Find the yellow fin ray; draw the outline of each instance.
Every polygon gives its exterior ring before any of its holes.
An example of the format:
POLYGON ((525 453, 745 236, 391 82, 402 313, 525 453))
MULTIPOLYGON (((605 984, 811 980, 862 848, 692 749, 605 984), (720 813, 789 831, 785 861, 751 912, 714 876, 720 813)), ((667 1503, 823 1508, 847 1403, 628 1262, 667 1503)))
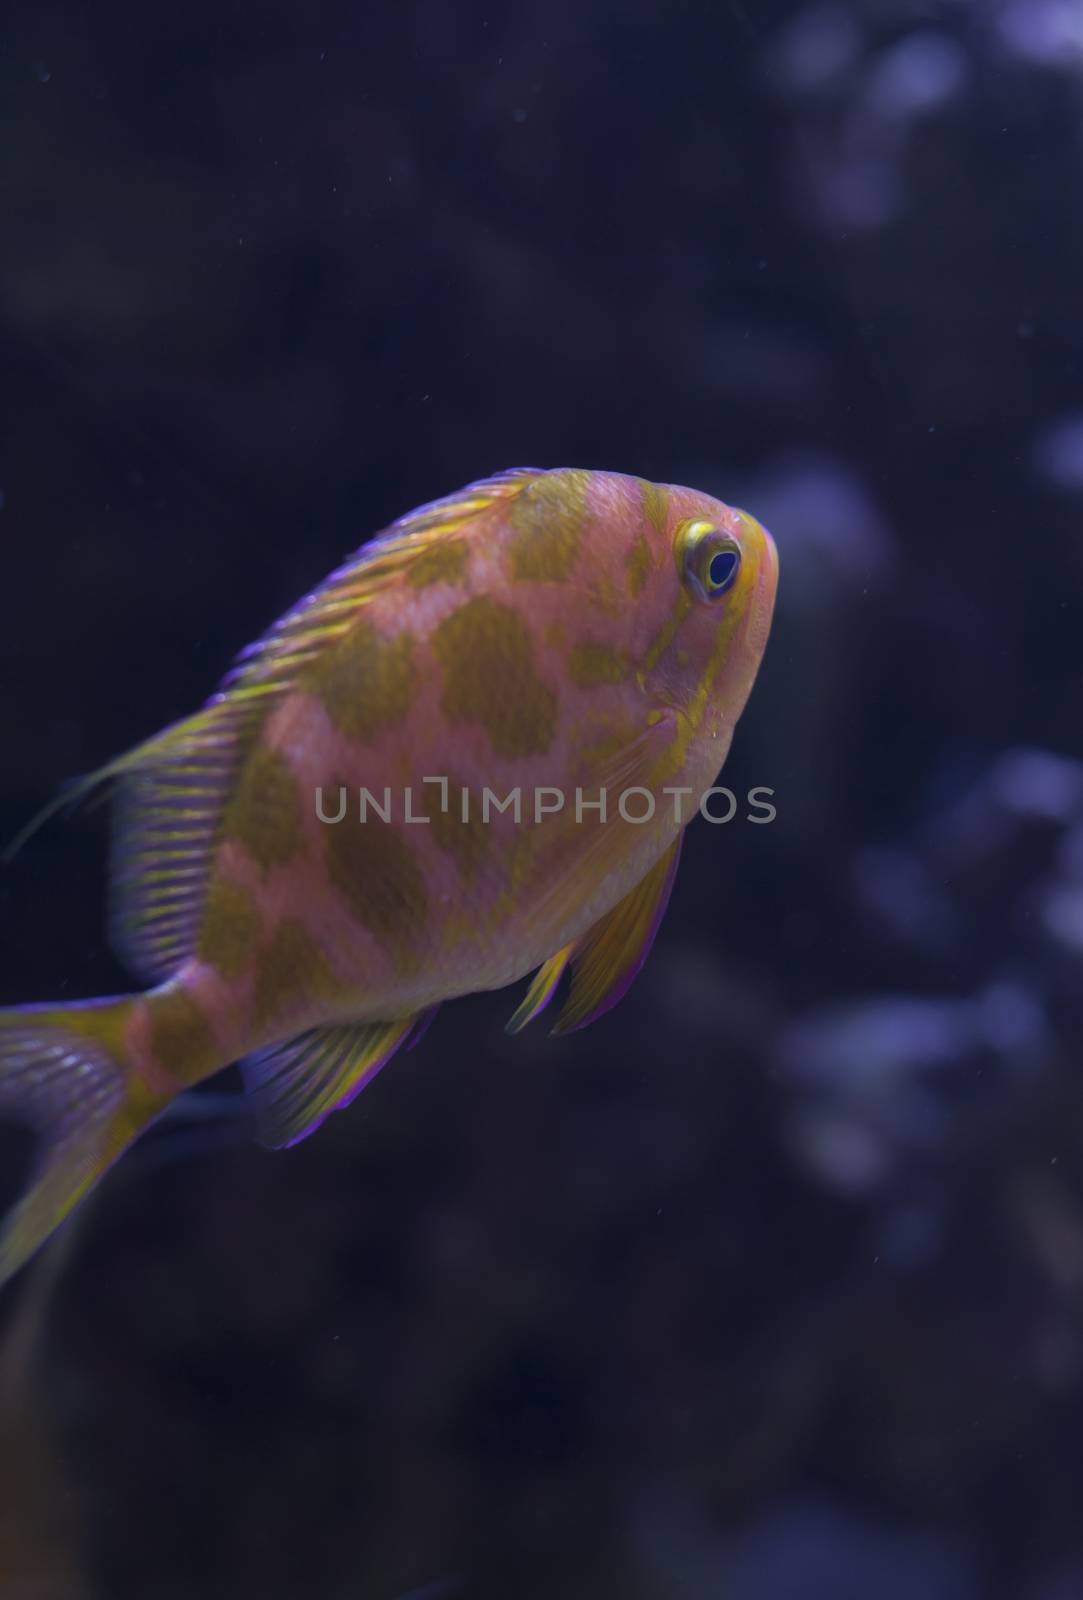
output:
POLYGON ((200 712, 173 725, 89 775, 72 782, 27 825, 3 854, 6 861, 53 815, 115 785, 115 813, 111 853, 110 932, 117 953, 143 981, 156 982, 171 975, 194 947, 209 863, 227 793, 241 753, 258 723, 252 705, 219 696, 200 712))
POLYGON ((110 862, 110 934, 116 952, 144 981, 157 982, 171 975, 195 949, 213 852, 219 836, 222 815, 241 756, 253 726, 247 707, 222 699, 105 768, 103 777, 119 779, 110 862))
POLYGON ((539 1015, 551 1001, 567 964, 571 957, 574 946, 570 944, 552 956, 537 970, 524 998, 506 1025, 505 1031, 510 1034, 518 1033, 539 1015))

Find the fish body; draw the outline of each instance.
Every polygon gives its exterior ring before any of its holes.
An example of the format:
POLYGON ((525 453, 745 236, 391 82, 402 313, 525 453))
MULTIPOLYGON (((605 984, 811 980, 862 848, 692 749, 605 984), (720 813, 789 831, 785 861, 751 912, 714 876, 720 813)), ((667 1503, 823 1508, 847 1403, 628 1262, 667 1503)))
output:
POLYGON ((441 1001, 538 973, 510 1026, 519 1028, 545 1006, 569 965, 573 983, 559 1026, 581 1026, 615 1003, 643 962, 669 895, 684 827, 721 766, 766 645, 778 574, 771 536, 751 517, 694 490, 603 472, 520 469, 478 483, 399 519, 249 648, 206 708, 103 769, 118 787, 113 932, 119 952, 149 987, 144 994, 70 1007, 26 1007, 0 1013, 0 1101, 43 1132, 44 1164, 0 1237, 0 1281, 20 1264, 123 1149, 179 1093, 240 1057, 270 1144, 291 1144, 352 1098, 399 1046, 415 1042, 441 1001))

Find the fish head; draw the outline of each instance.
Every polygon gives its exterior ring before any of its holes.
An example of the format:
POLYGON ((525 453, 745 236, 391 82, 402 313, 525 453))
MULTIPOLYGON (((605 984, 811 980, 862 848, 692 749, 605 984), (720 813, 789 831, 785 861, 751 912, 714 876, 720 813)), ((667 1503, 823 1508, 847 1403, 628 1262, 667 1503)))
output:
POLYGON ((729 735, 749 696, 765 650, 773 613, 778 577, 778 556, 772 536, 754 516, 705 494, 673 487, 668 490, 670 512, 665 533, 671 555, 657 575, 664 619, 647 659, 644 686, 652 700, 678 712, 688 735, 714 741, 729 735))

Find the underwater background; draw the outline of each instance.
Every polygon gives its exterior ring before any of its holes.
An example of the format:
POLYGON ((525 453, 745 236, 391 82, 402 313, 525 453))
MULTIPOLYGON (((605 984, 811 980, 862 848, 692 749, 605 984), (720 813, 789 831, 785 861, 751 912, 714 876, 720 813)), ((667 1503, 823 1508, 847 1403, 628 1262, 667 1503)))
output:
MULTIPOLYGON (((7 0, 0 10, 0 833, 8 839, 58 787, 202 703, 239 648, 373 532, 416 504, 512 464, 596 466, 694 486, 752 510, 775 534, 782 570, 773 638, 722 782, 776 791, 771 826, 693 824, 669 913, 647 967, 621 1007, 581 1035, 504 1037, 509 993, 459 1001, 344 1114, 292 1153, 264 1153, 227 1097, 162 1124, 0 1304, 0 1600, 341 1600, 452 1596, 564 1600, 1075 1600, 1083 1585, 1083 12, 1072 0, 562 0, 500 8, 474 0, 188 0, 181 6, 7 0)), ((48 825, 0 875, 0 1003, 109 993, 129 986, 104 937, 107 817, 94 809, 48 825)), ((28 1143, 11 1129, 0 1145, 2 1199, 16 1194, 28 1143)))

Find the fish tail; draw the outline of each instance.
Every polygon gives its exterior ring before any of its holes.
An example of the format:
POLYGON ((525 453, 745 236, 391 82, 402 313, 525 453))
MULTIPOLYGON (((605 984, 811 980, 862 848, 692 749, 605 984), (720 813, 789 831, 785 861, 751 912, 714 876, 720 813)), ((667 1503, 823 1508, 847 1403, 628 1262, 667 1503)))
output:
POLYGON ((58 1007, 32 1006, 0 1010, 0 1119, 29 1125, 39 1138, 38 1156, 27 1190, 8 1215, 0 1232, 0 1287, 32 1256, 120 1155, 166 1105, 168 1098, 152 1094, 133 1063, 127 1041, 128 1025, 144 997, 132 996, 58 1007))

